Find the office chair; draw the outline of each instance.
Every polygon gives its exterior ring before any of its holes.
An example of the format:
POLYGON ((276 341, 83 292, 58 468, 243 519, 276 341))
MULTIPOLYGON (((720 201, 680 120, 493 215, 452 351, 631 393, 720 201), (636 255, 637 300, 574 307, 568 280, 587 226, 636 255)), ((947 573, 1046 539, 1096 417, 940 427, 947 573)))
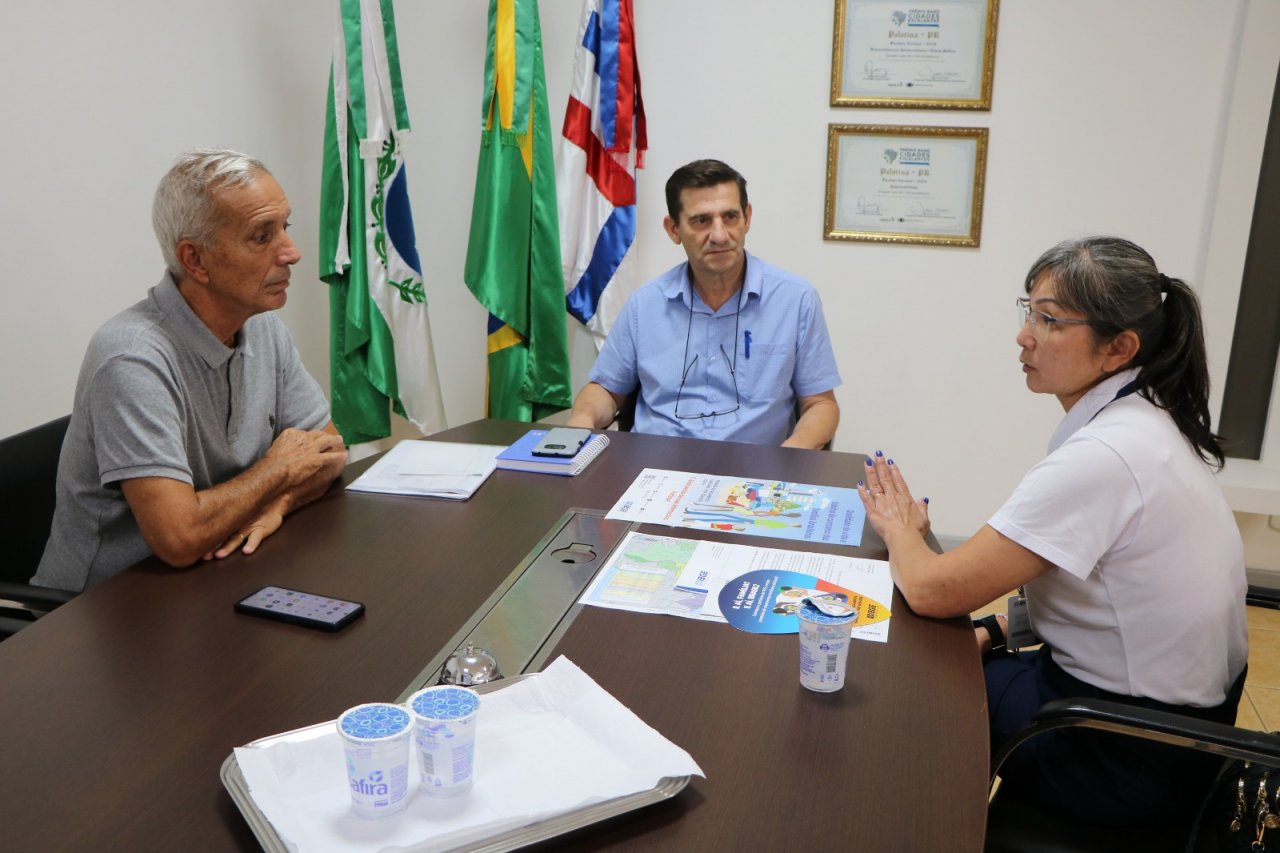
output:
POLYGON ((638 387, 627 395, 616 413, 614 421, 619 432, 630 432, 634 428, 636 409, 639 393, 638 387))
MULTIPOLYGON (((1001 797, 997 792, 989 808, 985 853, 1134 853, 1182 851, 1189 853, 1222 853, 1227 850, 1248 849, 1253 836, 1253 814, 1248 815, 1240 832, 1227 836, 1230 811, 1209 805, 1223 806, 1221 778, 1209 790, 1196 813, 1186 815, 1186 822, 1153 828, 1095 827, 1060 817, 1032 805, 1001 797)), ((1006 743, 992 763, 992 782, 1006 758, 1029 738, 1054 729, 1082 727, 1146 739, 1221 756, 1225 765, 1241 759, 1265 767, 1280 768, 1280 736, 1165 712, 1094 699, 1069 699, 1050 702, 1041 707, 1030 726, 1006 743)), ((1234 802, 1234 792, 1227 792, 1227 798, 1234 802)))
POLYGON ((59 456, 70 419, 69 415, 0 440, 0 567, 0 639, 11 635, 71 598, 73 594, 64 591, 31 586, 28 582, 38 566, 49 535, 55 503, 55 486, 59 456))

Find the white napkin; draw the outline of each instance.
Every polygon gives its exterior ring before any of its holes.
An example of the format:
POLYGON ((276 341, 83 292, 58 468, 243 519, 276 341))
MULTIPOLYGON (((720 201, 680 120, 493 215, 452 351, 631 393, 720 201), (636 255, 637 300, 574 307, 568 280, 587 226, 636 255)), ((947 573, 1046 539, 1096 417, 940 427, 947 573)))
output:
POLYGON ((334 728, 322 729, 260 747, 234 750, 252 798, 290 848, 301 851, 402 849, 420 851, 443 850, 471 843, 594 803, 654 788, 661 778, 704 774, 690 755, 652 729, 566 658, 560 657, 539 674, 482 696, 476 739, 475 785, 469 793, 453 798, 435 798, 417 790, 417 757, 411 758, 410 803, 402 813, 379 820, 366 820, 351 813, 342 744, 334 728))

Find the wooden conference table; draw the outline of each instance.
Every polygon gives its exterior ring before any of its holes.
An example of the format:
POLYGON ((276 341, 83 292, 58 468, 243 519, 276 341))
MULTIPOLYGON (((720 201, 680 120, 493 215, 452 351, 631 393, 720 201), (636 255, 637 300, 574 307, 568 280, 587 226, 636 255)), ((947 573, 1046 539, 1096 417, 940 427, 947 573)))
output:
MULTIPOLYGON (((604 453, 577 479, 498 470, 469 502, 454 502, 347 493, 338 488, 289 519, 259 552, 176 572, 150 560, 112 578, 0 645, 0 847, 6 849, 255 850, 256 840, 218 775, 233 746, 329 719, 359 702, 396 699, 443 653, 571 506, 607 510, 644 466, 851 487, 861 474, 863 456, 619 434, 604 453), (233 613, 232 603, 267 582, 362 601, 367 615, 339 633, 329 634, 233 613)), ((585 607, 563 623, 536 664, 563 653, 661 733, 690 752, 706 773, 674 798, 545 843, 556 849, 751 849, 980 850, 985 822, 987 755, 985 699, 973 636, 965 620, 937 621, 914 617, 895 591, 889 643, 854 643, 845 690, 818 695, 800 688, 795 636, 747 634, 721 624, 585 607)), ((483 420, 438 435, 445 440, 505 445, 529 426, 483 420)), ((883 558, 884 546, 868 526, 857 554, 883 558)), ((795 547, 775 540, 734 537, 728 541, 795 547)), ((348 481, 367 466, 350 466, 348 481)))

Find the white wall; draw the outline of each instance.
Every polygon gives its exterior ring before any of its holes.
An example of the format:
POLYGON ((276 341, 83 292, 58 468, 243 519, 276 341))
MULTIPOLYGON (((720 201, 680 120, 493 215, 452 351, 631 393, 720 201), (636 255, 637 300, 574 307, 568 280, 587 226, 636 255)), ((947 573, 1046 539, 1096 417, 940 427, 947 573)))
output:
MULTIPOLYGON (((969 534, 981 524, 1038 456, 1061 413, 1054 400, 1027 393, 1018 368, 1012 303, 1029 262, 1059 239, 1094 232, 1117 232, 1147 247, 1167 272, 1196 282, 1206 302, 1215 380, 1223 378, 1248 221, 1280 43, 1280 5, 1262 0, 1005 1, 1000 14, 994 104, 990 113, 829 108, 832 1, 637 0, 636 14, 651 150, 640 184, 640 269, 654 275, 683 257, 661 232, 662 184, 673 168, 696 157, 719 156, 747 175, 755 214, 748 247, 764 258, 808 277, 821 291, 842 372, 840 450, 884 448, 900 462, 917 492, 931 496, 935 527, 942 534, 969 534), (982 247, 972 250, 823 242, 821 238, 827 123, 987 126, 991 129, 982 247)), ((137 0, 124 4, 47 0, 8 9, 0 68, 4 74, 0 235, 6 260, 0 333, 0 435, 68 412, 80 357, 89 335, 106 317, 140 298, 162 270, 149 225, 149 195, 174 154, 186 147, 219 143, 263 157, 291 196, 295 234, 304 252, 284 315, 312 372, 327 386, 327 293, 316 277, 317 196, 323 111, 335 4, 304 0, 137 0)), ((401 54, 414 135, 408 151, 411 190, 449 421, 459 425, 483 413, 484 314, 461 281, 477 150, 486 4, 478 0, 401 1, 397 7, 401 54)), ((557 131, 567 92, 580 0, 542 0, 541 9, 550 98, 557 131)), ((585 376, 584 341, 576 340, 575 380, 585 376)))

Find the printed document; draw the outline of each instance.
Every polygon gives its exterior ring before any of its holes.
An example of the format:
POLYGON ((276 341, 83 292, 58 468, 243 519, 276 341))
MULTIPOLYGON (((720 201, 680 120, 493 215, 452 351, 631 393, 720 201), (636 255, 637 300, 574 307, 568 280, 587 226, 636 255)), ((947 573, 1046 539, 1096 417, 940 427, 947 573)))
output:
POLYGON ((720 476, 645 468, 610 511, 607 518, 702 530, 715 530, 746 535, 858 546, 861 538, 866 513, 855 489, 794 483, 762 478, 720 476))
POLYGON ((495 470, 497 455, 507 448, 499 446, 453 443, 411 439, 400 441, 354 481, 347 486, 347 490, 399 495, 437 497, 460 500, 468 499, 495 470))
MULTIPOLYGON (((762 629, 744 627, 738 619, 726 620, 721 601, 745 601, 752 584, 743 589, 738 582, 745 575, 768 571, 782 578, 806 576, 813 594, 859 595, 887 607, 892 599, 893 586, 888 562, 848 556, 786 550, 731 543, 694 540, 631 532, 625 537, 579 601, 585 604, 608 608, 733 623, 746 630, 773 633, 795 632, 798 628, 792 605, 788 627, 782 627, 784 620, 778 608, 786 609, 799 585, 763 586, 769 596, 779 596, 778 602, 768 602, 772 626, 762 629), (721 597, 727 585, 730 592, 721 597)), ((878 622, 853 627, 852 637, 886 643, 890 620, 882 617, 878 622)))

